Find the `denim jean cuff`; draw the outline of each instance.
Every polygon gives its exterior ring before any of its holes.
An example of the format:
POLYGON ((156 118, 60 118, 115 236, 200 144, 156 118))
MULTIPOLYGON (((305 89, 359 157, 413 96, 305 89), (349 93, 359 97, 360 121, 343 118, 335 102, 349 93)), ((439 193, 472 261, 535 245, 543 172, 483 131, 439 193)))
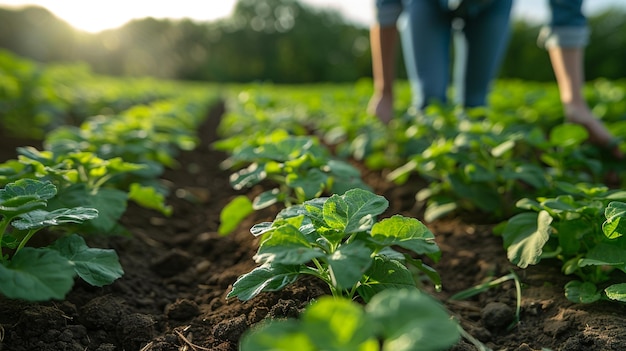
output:
POLYGON ((391 4, 387 5, 376 7, 376 12, 375 16, 377 23, 381 26, 392 26, 396 25, 396 23, 403 10, 402 4, 391 4))
POLYGON ((545 26, 540 31, 537 42, 540 47, 548 48, 557 47, 583 47, 588 44, 590 31, 587 26, 564 27, 560 26, 556 27, 551 27, 545 26))

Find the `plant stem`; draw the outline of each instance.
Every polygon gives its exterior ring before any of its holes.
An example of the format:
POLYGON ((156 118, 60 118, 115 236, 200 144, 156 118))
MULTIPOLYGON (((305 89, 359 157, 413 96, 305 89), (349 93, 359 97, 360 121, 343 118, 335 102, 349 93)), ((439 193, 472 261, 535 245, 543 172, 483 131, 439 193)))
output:
POLYGON ((518 276, 512 271, 511 272, 509 276, 514 280, 516 289, 516 306, 515 319, 511 324, 509 327, 509 330, 513 329, 518 324, 520 320, 521 302, 521 284, 518 276))
POLYGON ((464 330, 460 324, 458 324, 458 328, 462 337, 463 337, 469 341, 480 351, 491 351, 493 350, 489 348, 477 339, 475 338, 466 331, 464 330))
POLYGON ((34 230, 30 230, 27 234, 22 240, 16 250, 16 253, 22 249, 30 239, 37 231, 38 230, 32 229, 34 230))
POLYGON ((0 222, 0 262, 4 262, 4 257, 2 251, 2 242, 4 234, 9 223, 11 219, 6 217, 1 221, 0 222))

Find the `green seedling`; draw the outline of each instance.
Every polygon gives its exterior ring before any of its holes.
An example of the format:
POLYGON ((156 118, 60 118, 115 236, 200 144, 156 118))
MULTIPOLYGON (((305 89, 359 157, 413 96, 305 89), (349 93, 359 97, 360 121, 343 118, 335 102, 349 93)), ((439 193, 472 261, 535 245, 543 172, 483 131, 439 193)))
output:
POLYGON ((391 289, 380 293, 373 297, 365 307, 347 298, 335 298, 324 296, 310 304, 304 311, 298 320, 270 320, 250 329, 242 338, 240 345, 241 351, 286 351, 290 350, 329 351, 435 351, 448 349, 458 342, 460 337, 460 326, 450 316, 443 306, 432 297, 415 289, 391 289))
POLYGON ((263 291, 276 291, 294 282, 301 276, 306 274, 319 278, 327 284, 333 296, 352 298, 358 295, 367 302, 377 293, 388 288, 415 287, 417 283, 408 267, 413 267, 430 278, 439 289, 441 282, 437 272, 414 255, 426 255, 435 261, 439 259, 440 251, 430 230, 418 220, 397 215, 380 221, 375 219, 388 208, 388 201, 383 197, 363 189, 352 189, 344 194, 318 198, 287 208, 279 213, 275 221, 257 224, 251 230, 254 235, 262 235, 258 251, 254 258, 261 266, 238 278, 228 296, 248 301, 263 291))
POLYGON ((544 259, 555 258, 562 262, 562 270, 565 274, 577 276, 580 280, 572 281, 565 286, 565 293, 569 300, 580 303, 589 303, 605 298, 625 302, 626 286, 623 275, 626 271, 626 190, 610 190, 604 186, 592 186, 584 184, 573 185, 568 183, 559 183, 559 187, 564 194, 553 198, 523 199, 516 204, 525 211, 508 220, 503 230, 502 235, 509 260, 522 268, 536 264, 544 259), (597 289, 604 285, 604 294, 597 289))
POLYGON ((45 150, 41 151, 31 147, 18 147, 18 159, 8 161, 0 166, 0 183, 5 184, 18 179, 27 178, 46 180, 50 181, 57 189, 59 195, 48 202, 48 208, 87 207, 96 208, 99 213, 99 217, 85 224, 83 231, 93 233, 116 233, 120 230, 118 222, 125 209, 130 198, 145 207, 158 210, 167 215, 171 213, 171 208, 164 204, 164 196, 151 187, 132 182, 128 185, 124 182, 125 176, 133 172, 141 171, 146 166, 123 161, 120 157, 104 160, 92 152, 80 151, 69 151, 57 144, 54 151, 45 150))
MULTIPOLYGON (((231 167, 244 163, 248 165, 232 174, 230 178, 230 184, 236 190, 249 188, 262 182, 276 186, 261 193, 252 200, 252 210, 259 210, 281 202, 286 207, 319 197, 324 193, 341 194, 350 189, 356 188, 370 189, 361 179, 360 172, 347 162, 333 158, 328 150, 323 147, 316 138, 308 136, 292 136, 280 130, 243 146, 235 151, 224 164, 231 167)), ((222 215, 223 222, 219 232, 226 234, 241 221, 242 217, 222 215)), ((244 203, 238 198, 240 213, 249 212, 250 203, 244 203)))
POLYGON ((31 238, 42 229, 56 227, 67 227, 97 218, 98 213, 97 209, 78 207, 47 211, 47 202, 56 195, 56 188, 52 183, 29 179, 23 179, 7 185, 0 193, 0 293, 9 298, 22 299, 32 301, 40 301, 52 299, 63 299, 72 287, 76 274, 91 285, 98 286, 109 284, 124 274, 114 250, 95 249, 87 247, 83 238, 75 234, 62 237, 46 247, 31 247, 27 245, 31 238))

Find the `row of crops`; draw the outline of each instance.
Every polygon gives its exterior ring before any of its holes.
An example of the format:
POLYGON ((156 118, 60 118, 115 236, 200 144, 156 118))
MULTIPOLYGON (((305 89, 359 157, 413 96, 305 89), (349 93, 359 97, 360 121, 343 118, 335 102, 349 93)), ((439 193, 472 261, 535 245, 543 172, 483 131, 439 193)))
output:
POLYGON ((9 298, 36 301, 63 299, 72 288, 77 276, 95 287, 112 283, 124 273, 114 250, 87 247, 83 236, 91 234, 104 235, 128 235, 119 222, 130 201, 169 216, 172 210, 165 201, 169 189, 159 180, 166 167, 178 167, 176 156, 180 151, 194 149, 198 141, 196 130, 218 98, 216 91, 206 86, 197 86, 148 80, 114 79, 92 75, 81 66, 44 67, 3 52, 0 56, 0 120, 4 135, 16 135, 41 140, 42 147, 25 146, 17 148, 17 159, 9 160, 0 165, 0 279, 0 293, 9 298), (31 247, 29 243, 34 235, 45 230, 53 239, 47 247, 31 247))
MULTIPOLYGON (((369 81, 350 86, 287 87, 267 85, 239 87, 231 92, 216 148, 230 153, 222 167, 232 170, 231 185, 239 191, 262 183, 269 189, 250 200, 242 195, 223 209, 221 233, 228 233, 247 214, 278 203, 284 206, 273 222, 260 223, 251 228, 253 235, 263 235, 255 259, 260 266, 239 278, 228 296, 248 300, 262 292, 279 290, 307 274, 325 281, 335 299, 312 305, 299 322, 273 322, 251 332, 243 339, 244 350, 279 349, 288 341, 306 349, 377 349, 380 341, 385 349, 440 349, 451 346, 460 335, 468 336, 448 319, 435 302, 401 289, 416 286, 415 271, 439 288, 439 275, 419 258, 425 256, 436 262, 441 257, 432 233, 418 220, 396 215, 378 222, 376 218, 386 210, 388 203, 383 197, 373 194, 346 159, 354 159, 369 169, 383 172, 389 181, 401 184, 419 176, 429 185, 415 194, 415 200, 425 206, 424 218, 427 222, 464 213, 479 213, 495 224, 495 235, 501 235, 509 260, 522 269, 548 259, 561 265, 563 273, 573 278, 564 288, 566 298, 577 303, 590 303, 603 299, 626 303, 626 237, 626 193, 623 189, 626 164, 587 142, 588 132, 579 125, 563 123, 556 86, 513 81, 500 81, 491 97, 491 108, 464 111, 448 106, 432 106, 422 113, 399 111, 390 125, 384 125, 363 111, 370 94, 369 81), (355 326, 338 334, 326 327, 322 335, 314 329, 326 324, 355 326), (423 310, 430 319, 423 320, 405 311, 423 310), (621 183, 609 182, 608 174, 617 175, 621 183), (365 303, 365 308, 350 303, 356 299, 365 303)), ((626 82, 595 81, 585 91, 594 111, 617 137, 626 138, 626 82)), ((467 297, 481 290, 476 288, 457 295, 467 297)), ((497 280, 518 279, 513 273, 497 280)))
MULTIPOLYGON (((564 124, 555 85, 513 81, 498 81, 488 109, 461 110, 451 106, 432 106, 420 113, 403 110, 409 101, 408 86, 398 85, 397 118, 387 126, 363 111, 372 90, 369 80, 350 85, 280 86, 256 84, 221 87, 146 79, 116 79, 92 75, 84 66, 41 66, 3 52, 0 56, 0 120, 4 133, 41 138, 43 148, 20 147, 17 159, 0 164, 0 293, 9 298, 39 301, 64 298, 77 276, 94 286, 108 285, 123 274, 115 251, 86 247, 83 234, 131 235, 118 223, 130 201, 168 215, 167 190, 158 179, 166 167, 177 168, 176 153, 197 147, 196 132, 208 109, 222 97, 228 106, 217 133, 222 137, 212 146, 229 154, 221 167, 231 171, 231 186, 242 193, 223 209, 219 231, 226 236, 253 212, 279 203, 282 209, 271 222, 257 224, 249 230, 261 239, 255 259, 259 266, 236 281, 228 297, 250 300, 262 292, 277 291, 307 275, 325 281, 332 296, 323 297, 310 306, 297 321, 272 321, 248 332, 242 341, 242 350, 289 349, 388 350, 441 349, 453 345, 461 335, 469 337, 437 301, 419 289, 422 279, 440 288, 440 275, 422 259, 437 261, 442 258, 433 233, 420 220, 399 215, 378 219, 388 208, 388 200, 372 192, 352 162, 385 175, 388 181, 400 185, 418 177, 428 185, 414 195, 417 203, 423 204, 425 223, 464 213, 480 213, 496 225, 511 262, 523 268, 551 258, 573 279, 565 287, 565 295, 574 302, 587 303, 603 299, 626 302, 626 223, 626 192, 624 186, 626 164, 607 155, 606 151, 585 142, 588 133, 580 125, 564 124), (57 237, 48 247, 29 247, 32 236, 44 229, 57 237), (266 189, 253 199, 245 190, 260 185, 266 189), (608 184, 606 174, 617 175, 621 182, 608 184)), ((626 82, 596 80, 588 85, 586 93, 590 104, 615 135, 626 139, 626 82)))

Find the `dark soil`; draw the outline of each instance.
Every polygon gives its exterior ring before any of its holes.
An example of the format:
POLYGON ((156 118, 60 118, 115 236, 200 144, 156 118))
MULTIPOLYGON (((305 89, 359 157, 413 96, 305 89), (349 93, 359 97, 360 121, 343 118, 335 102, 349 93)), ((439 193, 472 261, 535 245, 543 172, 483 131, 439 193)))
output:
MULTIPOLYGON (((297 317, 310 300, 327 293, 326 287, 314 280, 304 279, 280 292, 264 293, 248 302, 225 298, 236 277, 256 267, 252 259, 259 243, 248 231, 257 222, 273 220, 280 208, 271 208, 256 213, 229 236, 222 237, 217 234, 220 211, 233 197, 242 193, 232 190, 227 182, 229 173, 218 168, 225 155, 211 149, 210 144, 216 137, 215 130, 224 108, 220 105, 214 109, 200 131, 202 143, 196 150, 179 154, 180 168, 166 171, 162 180, 172 189, 168 202, 175 210, 170 218, 131 204, 122 220, 133 236, 124 237, 88 238, 90 246, 116 249, 126 274, 110 286, 95 288, 78 281, 66 300, 43 303, 28 303, 0 299, 0 351, 40 350, 95 351, 148 350, 159 351, 200 350, 235 351, 242 333, 266 317, 297 317)), ((623 305, 601 302, 588 305, 574 305, 564 298, 562 288, 569 279, 560 274, 557 262, 546 262, 525 270, 517 269, 509 263, 500 238, 493 234, 494 224, 487 224, 480 216, 449 218, 427 224, 435 235, 443 253, 442 260, 432 266, 443 276, 443 292, 435 292, 427 286, 428 291, 443 302, 468 333, 492 349, 525 351, 549 348, 555 351, 626 350, 626 310, 623 305), (449 301, 451 295, 490 279, 508 274, 512 270, 518 274, 523 284, 521 320, 513 329, 508 329, 516 307, 516 286, 509 281, 467 300, 449 301)), ((391 204, 386 216, 399 214, 422 219, 422 210, 413 198, 422 183, 415 181, 403 186, 395 186, 385 181, 381 172, 364 172, 363 177, 378 193, 385 196, 391 204)), ((37 146, 37 142, 6 137, 0 138, 0 157, 4 160, 15 157, 15 147, 29 145, 37 146)), ((477 350, 470 342, 462 340, 453 350, 477 350)), ((262 190, 252 189, 250 196, 262 190)))

